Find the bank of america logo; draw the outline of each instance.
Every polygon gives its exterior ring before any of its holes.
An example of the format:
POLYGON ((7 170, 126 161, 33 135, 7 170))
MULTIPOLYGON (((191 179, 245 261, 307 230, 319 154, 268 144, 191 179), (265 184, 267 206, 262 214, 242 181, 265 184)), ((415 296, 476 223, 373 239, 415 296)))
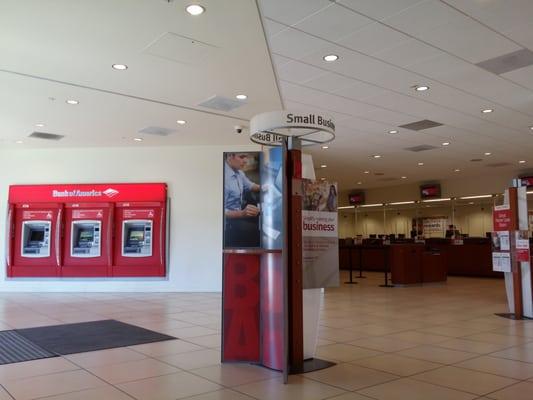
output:
POLYGON ((119 193, 119 191, 111 188, 109 188, 102 192, 108 197, 111 198, 115 196, 119 193))

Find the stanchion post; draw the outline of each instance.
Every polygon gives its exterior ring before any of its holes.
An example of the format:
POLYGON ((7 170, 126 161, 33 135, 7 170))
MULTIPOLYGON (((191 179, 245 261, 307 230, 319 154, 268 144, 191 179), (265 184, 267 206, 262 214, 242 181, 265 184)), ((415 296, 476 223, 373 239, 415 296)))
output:
POLYGON ((392 284, 388 284, 388 274, 390 271, 390 267, 389 256, 390 246, 385 246, 383 247, 384 255, 385 271, 384 275, 385 279, 384 278, 385 283, 382 285, 378 285, 381 287, 396 287, 392 284))
POLYGON ((362 253, 363 249, 362 244, 361 247, 359 249, 359 275, 355 278, 362 279, 367 277, 362 275, 363 269, 363 260, 362 253))
MULTIPOLYGON (((352 247, 349 247, 348 253, 349 259, 349 277, 350 275, 349 281, 343 282, 346 284, 357 284, 358 282, 353 281, 353 272, 352 253, 352 247)), ((355 249, 355 245, 353 248, 355 249)))

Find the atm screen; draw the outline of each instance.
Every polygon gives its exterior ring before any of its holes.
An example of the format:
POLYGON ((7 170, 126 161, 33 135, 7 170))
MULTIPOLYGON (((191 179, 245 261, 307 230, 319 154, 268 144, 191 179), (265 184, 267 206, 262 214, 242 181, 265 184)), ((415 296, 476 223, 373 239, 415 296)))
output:
POLYGON ((32 242, 42 242, 44 239, 44 230, 31 230, 29 241, 32 242))
POLYGON ((129 235, 129 241, 132 242, 137 242, 144 241, 144 230, 130 230, 129 235))
POLYGON ((80 230, 78 240, 79 243, 93 242, 94 236, 94 231, 92 230, 80 230))

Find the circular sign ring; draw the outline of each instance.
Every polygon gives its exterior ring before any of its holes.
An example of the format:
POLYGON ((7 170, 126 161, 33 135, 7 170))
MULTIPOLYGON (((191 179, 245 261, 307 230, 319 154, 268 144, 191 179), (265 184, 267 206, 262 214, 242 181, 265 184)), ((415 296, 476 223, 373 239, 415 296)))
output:
POLYGON ((322 113, 310 112, 306 113, 301 111, 296 112, 286 111, 276 111, 259 114, 253 117, 250 122, 250 139, 255 143, 272 146, 280 146, 284 138, 293 137, 300 139, 303 146, 308 146, 327 143, 335 139, 335 125, 332 118, 322 113))

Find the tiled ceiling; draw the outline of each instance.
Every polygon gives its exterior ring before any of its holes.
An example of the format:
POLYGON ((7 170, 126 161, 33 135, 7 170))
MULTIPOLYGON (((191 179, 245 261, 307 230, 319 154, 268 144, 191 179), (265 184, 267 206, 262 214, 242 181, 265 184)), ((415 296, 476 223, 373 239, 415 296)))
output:
POLYGON ((533 49, 533 0, 290 0, 259 0, 260 9, 285 108, 317 110, 330 113, 336 120, 337 138, 327 149, 311 148, 316 165, 328 164, 318 175, 338 179, 342 188, 385 186, 373 172, 383 172, 386 178, 408 177, 402 183, 483 175, 489 180, 492 174, 512 171, 518 174, 533 162, 533 66, 527 66, 497 75, 475 64, 525 49, 533 49), (398 126, 428 119, 444 125, 420 131, 406 130, 398 126), (437 146, 434 150, 415 153, 404 149, 420 145, 437 146), (338 61, 326 63, 322 58, 329 54, 339 55, 338 61), (416 92, 415 85, 428 85, 430 90, 416 92), (506 163, 496 171, 489 164, 506 163), (482 113, 482 109, 493 109, 493 113, 482 113), (470 162, 476 158, 483 158, 482 162, 470 162), (526 164, 518 164, 518 160, 527 160, 526 164), (377 154, 383 156, 378 159, 371 157, 377 154))

